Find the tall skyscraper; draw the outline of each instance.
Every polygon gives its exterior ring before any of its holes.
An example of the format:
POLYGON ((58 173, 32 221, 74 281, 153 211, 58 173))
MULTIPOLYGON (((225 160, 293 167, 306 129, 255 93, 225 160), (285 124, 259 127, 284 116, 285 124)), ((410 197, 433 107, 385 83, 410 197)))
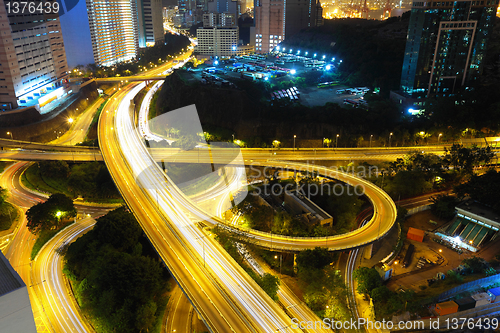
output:
POLYGON ((234 14, 237 19, 238 16, 238 10, 237 12, 238 5, 237 1, 233 0, 208 0, 208 12, 215 13, 230 13, 234 14))
POLYGON ((97 65, 110 66, 123 61, 131 60, 137 56, 139 40, 137 6, 135 0, 87 0, 87 7, 89 24, 95 62, 97 65))
POLYGON ((162 0, 137 0, 137 1, 139 31, 139 47, 144 48, 144 47, 153 46, 157 42, 162 42, 164 39, 162 5, 162 0))
POLYGON ((16 108, 20 106, 35 104, 34 100, 53 91, 63 83, 68 77, 68 70, 63 38, 58 14, 37 14, 8 13, 7 7, 11 1, 2 1, 0 8, 0 33, 2 37, 0 41, 0 109, 4 110, 16 108))
POLYGON ((322 20, 317 20, 316 16, 318 12, 317 7, 320 6, 318 0, 255 0, 254 4, 255 24, 255 51, 261 53, 266 53, 270 51, 287 37, 295 34, 306 28, 316 26, 322 20))
POLYGON ((498 4, 498 0, 479 0, 435 1, 431 0, 426 2, 413 2, 412 10, 409 25, 401 81, 401 91, 403 95, 413 98, 420 98, 434 96, 448 96, 475 80, 482 72, 488 40, 491 34, 496 11, 498 4))

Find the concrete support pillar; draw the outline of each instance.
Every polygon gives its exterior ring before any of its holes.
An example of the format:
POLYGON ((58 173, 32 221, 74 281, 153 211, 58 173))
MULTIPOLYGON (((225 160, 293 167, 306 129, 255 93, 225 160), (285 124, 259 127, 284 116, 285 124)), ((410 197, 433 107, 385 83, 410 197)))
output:
POLYGON ((364 258, 367 259, 371 259, 372 255, 373 247, 373 243, 364 247, 364 258))

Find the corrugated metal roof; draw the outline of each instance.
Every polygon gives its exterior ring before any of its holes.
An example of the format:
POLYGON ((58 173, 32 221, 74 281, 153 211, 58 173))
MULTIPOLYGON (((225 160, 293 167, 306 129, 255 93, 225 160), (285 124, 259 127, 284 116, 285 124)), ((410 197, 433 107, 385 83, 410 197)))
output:
POLYGON ((19 275, 14 270, 10 264, 1 251, 0 252, 0 296, 4 295, 20 288, 25 285, 19 275))
POLYGON ((500 287, 495 287, 497 288, 489 289, 488 292, 489 292, 496 296, 499 296, 500 294, 500 287))

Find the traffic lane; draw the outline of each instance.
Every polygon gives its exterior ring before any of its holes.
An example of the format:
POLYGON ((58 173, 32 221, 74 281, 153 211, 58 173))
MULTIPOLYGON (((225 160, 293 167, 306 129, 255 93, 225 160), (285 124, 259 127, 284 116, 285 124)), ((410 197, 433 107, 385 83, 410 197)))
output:
MULTIPOLYGON (((220 299, 220 291, 212 286, 209 279, 198 279, 206 275, 195 260, 179 241, 179 237, 173 233, 156 211, 154 207, 150 207, 149 202, 137 185, 134 178, 130 173, 120 155, 115 140, 108 140, 109 144, 105 148, 105 152, 114 163, 107 163, 118 187, 129 206, 138 219, 149 238, 171 271, 174 277, 193 302, 209 327, 215 328, 218 332, 247 332, 248 328, 233 311, 233 306, 227 303, 225 298, 220 299), (232 325, 228 324, 226 317, 232 319, 232 325), (213 300, 217 300, 218 303, 224 306, 216 306, 213 300), (191 271, 197 272, 192 275, 191 271)), ((113 138, 115 133, 110 133, 114 125, 111 117, 101 117, 100 134, 113 138)), ((117 104, 113 103, 109 106, 109 110, 116 109, 117 104)))
POLYGON ((36 272, 33 276, 33 283, 36 288, 39 298, 51 319, 51 323, 57 327, 57 331, 62 332, 93 332, 87 325, 86 321, 81 315, 77 304, 72 295, 68 292, 63 271, 63 261, 59 251, 62 247, 66 246, 80 236, 91 229, 95 225, 95 220, 91 218, 85 218, 71 225, 60 232, 46 244, 40 252, 34 262, 33 271, 36 272))

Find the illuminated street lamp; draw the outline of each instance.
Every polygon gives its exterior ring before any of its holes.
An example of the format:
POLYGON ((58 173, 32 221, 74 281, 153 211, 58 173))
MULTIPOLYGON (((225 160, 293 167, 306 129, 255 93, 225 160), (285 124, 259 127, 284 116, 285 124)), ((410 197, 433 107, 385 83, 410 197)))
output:
POLYGON ((336 148, 338 148, 338 142, 339 134, 337 134, 336 137, 336 148))
POLYGON ((438 144, 439 144, 441 136, 442 136, 442 134, 441 132, 438 136, 438 144))
POLYGON ((393 133, 391 132, 389 136, 389 147, 391 147, 391 140, 393 133))
POLYGON ((370 146, 369 146, 371 149, 373 135, 370 135, 370 146))
POLYGON ((69 119, 68 117, 68 123, 72 124, 74 121, 74 119, 70 117, 69 119))
POLYGON ((13 140, 13 136, 12 132, 6 132, 8 133, 6 134, 11 136, 11 140, 13 140))
POLYGON ((295 143, 296 135, 294 135, 293 139, 294 137, 293 151, 295 151, 295 143))
MULTIPOLYGON (((281 273, 282 269, 281 270, 282 266, 282 256, 280 253, 280 275, 281 277, 281 273)), ((276 254, 274 258, 277 259, 278 257, 276 254)))

